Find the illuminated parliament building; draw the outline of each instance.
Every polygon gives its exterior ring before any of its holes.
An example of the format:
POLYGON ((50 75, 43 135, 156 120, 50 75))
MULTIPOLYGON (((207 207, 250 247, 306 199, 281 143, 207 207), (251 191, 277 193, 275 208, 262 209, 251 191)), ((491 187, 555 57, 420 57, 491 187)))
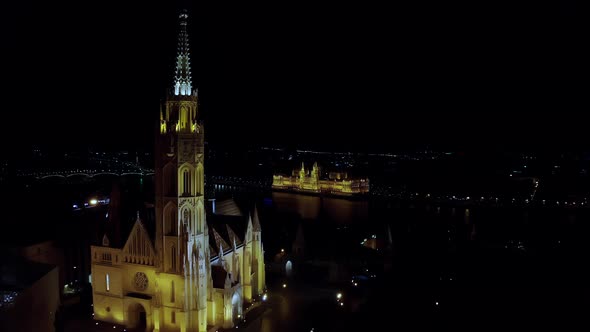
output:
POLYGON ((272 188, 276 190, 283 190, 296 192, 313 193, 324 193, 338 195, 346 195, 365 194, 369 192, 369 179, 365 178, 350 178, 347 172, 330 172, 326 178, 321 178, 321 172, 317 163, 314 163, 311 169, 306 169, 302 162, 300 170, 294 169, 290 175, 278 174, 273 175, 272 188))
POLYGON ((160 108, 160 124, 156 139, 155 158, 155 230, 151 232, 138 213, 133 227, 122 248, 112 246, 108 234, 103 235, 102 246, 91 246, 91 264, 94 317, 97 323, 104 322, 120 324, 128 328, 143 328, 147 331, 194 331, 205 332, 209 327, 231 328, 242 314, 243 304, 251 302, 265 291, 265 266, 260 223, 255 209, 238 223, 218 222, 212 218, 207 223, 204 193, 204 128, 199 119, 198 94, 192 85, 187 27, 188 15, 184 11, 180 16, 180 26, 174 85, 160 108))

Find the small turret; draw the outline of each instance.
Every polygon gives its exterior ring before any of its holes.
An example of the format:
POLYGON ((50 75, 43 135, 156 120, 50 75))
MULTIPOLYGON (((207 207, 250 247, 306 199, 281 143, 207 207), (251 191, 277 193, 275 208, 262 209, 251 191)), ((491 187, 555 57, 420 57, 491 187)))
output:
POLYGON ((252 235, 253 224, 252 219, 252 215, 250 214, 248 218, 247 228, 246 231, 245 242, 248 243, 253 239, 251 237, 252 235))
POLYGON ((224 253, 223 248, 221 243, 220 242, 219 254, 218 252, 219 257, 218 261, 220 266, 222 266, 223 267, 225 262, 224 257, 224 253))

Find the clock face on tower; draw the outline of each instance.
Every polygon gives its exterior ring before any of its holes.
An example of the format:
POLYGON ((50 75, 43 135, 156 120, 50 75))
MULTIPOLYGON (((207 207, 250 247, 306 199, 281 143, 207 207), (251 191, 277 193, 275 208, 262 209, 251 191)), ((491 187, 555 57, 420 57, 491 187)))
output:
POLYGON ((143 291, 147 289, 148 285, 148 279, 145 273, 141 272, 137 272, 135 276, 134 283, 135 281, 135 288, 140 291, 143 291))

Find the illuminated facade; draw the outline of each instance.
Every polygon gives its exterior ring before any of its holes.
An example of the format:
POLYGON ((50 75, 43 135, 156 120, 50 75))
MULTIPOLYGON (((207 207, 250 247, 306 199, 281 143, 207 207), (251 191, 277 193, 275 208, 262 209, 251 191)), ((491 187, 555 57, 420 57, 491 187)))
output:
POLYGON ((320 179, 320 169, 316 163, 312 166, 311 170, 306 170, 302 162, 300 170, 293 170, 292 175, 287 175, 277 174, 273 175, 273 181, 272 185, 273 189, 313 193, 324 193, 340 195, 348 195, 369 193, 369 180, 365 178, 361 178, 357 179, 349 178, 347 172, 330 172, 327 179, 320 179))
POLYGON ((204 192, 204 127, 198 120, 198 94, 192 87, 187 28, 188 14, 181 13, 179 42, 175 80, 172 91, 160 109, 160 127, 156 142, 156 160, 155 177, 156 187, 155 210, 156 217, 155 240, 151 236, 139 215, 123 248, 110 248, 108 235, 104 235, 102 246, 91 246, 94 319, 134 327, 145 325, 146 331, 205 331, 212 326, 231 328, 242 313, 243 304, 262 294, 265 288, 265 273, 260 224, 256 210, 249 218, 244 236, 240 238, 227 223, 222 230, 214 229, 220 225, 208 225, 206 219, 204 192))

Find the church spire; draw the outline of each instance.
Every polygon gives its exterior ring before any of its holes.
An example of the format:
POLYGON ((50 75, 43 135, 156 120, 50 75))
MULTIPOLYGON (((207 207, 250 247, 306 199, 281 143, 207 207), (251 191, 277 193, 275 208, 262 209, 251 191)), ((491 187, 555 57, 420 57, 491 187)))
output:
POLYGON ((190 56, 189 39, 187 30, 188 20, 188 12, 184 9, 179 16, 180 28, 178 38, 178 45, 176 63, 174 83, 174 95, 178 96, 179 95, 184 96, 192 94, 192 82, 190 62, 190 56))
POLYGON ((258 213, 256 205, 254 207, 254 211, 252 219, 253 219, 253 231, 256 232, 260 232, 261 230, 260 222, 259 220, 258 213))

